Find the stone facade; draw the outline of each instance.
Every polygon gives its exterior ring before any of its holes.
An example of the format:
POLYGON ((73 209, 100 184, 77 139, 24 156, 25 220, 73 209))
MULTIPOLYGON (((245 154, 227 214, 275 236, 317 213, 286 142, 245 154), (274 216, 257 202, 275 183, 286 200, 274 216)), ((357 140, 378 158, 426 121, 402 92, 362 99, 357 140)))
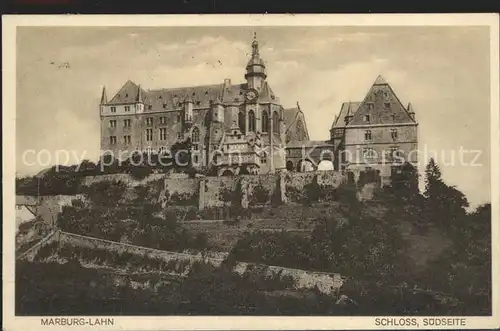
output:
POLYGON ((258 41, 254 38, 251 57, 246 67, 244 83, 233 84, 229 78, 220 84, 179 88, 152 90, 145 90, 131 81, 126 82, 110 101, 104 87, 100 104, 101 128, 101 150, 103 154, 112 153, 115 158, 123 160, 129 157, 132 151, 147 151, 159 153, 170 150, 174 143, 191 140, 193 165, 197 168, 205 168, 218 167, 217 172, 229 174, 250 173, 272 173, 285 167, 285 153, 272 153, 277 147, 282 146, 291 141, 305 141, 309 139, 305 119, 300 107, 289 109, 284 108, 268 83, 266 65, 260 56, 258 41), (232 157, 228 153, 231 144, 234 144, 234 127, 240 130, 236 135, 243 150, 250 152, 231 161, 235 166, 223 162, 219 167, 213 156, 226 161, 232 157), (256 139, 260 144, 256 150, 254 146, 256 139))
POLYGON ((392 171, 403 163, 408 162, 417 168, 418 158, 417 152, 418 146, 417 123, 412 105, 404 106, 394 92, 391 87, 380 75, 372 86, 362 102, 347 102, 343 104, 340 113, 334 120, 331 130, 331 141, 335 151, 335 168, 339 170, 345 170, 353 173, 356 180, 361 171, 374 170, 380 174, 383 183, 387 181, 392 171))

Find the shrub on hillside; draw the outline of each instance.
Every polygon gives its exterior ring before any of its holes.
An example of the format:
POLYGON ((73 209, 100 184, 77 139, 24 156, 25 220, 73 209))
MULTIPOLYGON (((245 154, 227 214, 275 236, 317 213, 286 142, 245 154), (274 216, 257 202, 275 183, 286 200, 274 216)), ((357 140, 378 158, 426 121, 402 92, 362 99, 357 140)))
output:
POLYGON ((83 192, 87 200, 91 202, 94 206, 115 206, 120 204, 127 188, 126 184, 124 182, 115 180, 109 181, 101 181, 94 183, 89 186, 83 186, 83 192))
POLYGON ((259 185, 254 186, 250 200, 252 204, 264 204, 269 202, 269 190, 268 190, 261 185, 263 184, 259 184, 259 185))

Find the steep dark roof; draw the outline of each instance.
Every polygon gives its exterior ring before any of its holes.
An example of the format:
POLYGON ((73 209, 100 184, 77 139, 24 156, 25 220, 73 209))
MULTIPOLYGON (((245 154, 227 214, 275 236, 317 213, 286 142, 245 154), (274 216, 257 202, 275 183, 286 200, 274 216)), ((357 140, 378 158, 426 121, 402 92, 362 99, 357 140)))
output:
POLYGON ((289 131, 291 128, 296 122, 299 118, 302 122, 304 127, 307 141, 309 137, 308 129, 305 117, 303 113, 299 107, 293 107, 295 108, 284 109, 283 113, 284 121, 286 129, 285 133, 289 131))
POLYGON ((138 94, 139 86, 130 80, 128 80, 121 88, 117 94, 106 104, 111 105, 115 105, 131 103, 137 102, 136 101, 138 94))
POLYGON ((377 124, 410 123, 416 123, 414 119, 412 119, 407 110, 403 105, 389 84, 384 80, 382 76, 378 76, 366 95, 363 101, 354 114, 352 119, 347 125, 363 125, 368 124, 363 120, 364 115, 370 115, 370 125, 377 124), (385 108, 385 104, 388 104, 389 108, 385 108))
POLYGON ((158 111, 163 110, 172 110, 178 108, 181 103, 189 100, 193 102, 195 108, 206 108, 210 107, 210 103, 220 97, 222 93, 223 84, 216 84, 212 85, 208 85, 188 87, 175 88, 146 91, 145 98, 146 110, 158 111), (151 109, 148 108, 150 104, 151 109))
POLYGON ((346 116, 353 116, 354 114, 358 109, 361 104, 361 102, 344 102, 341 107, 340 113, 339 114, 335 119, 332 124, 331 129, 338 128, 342 128, 346 126, 345 120, 344 120, 346 116))

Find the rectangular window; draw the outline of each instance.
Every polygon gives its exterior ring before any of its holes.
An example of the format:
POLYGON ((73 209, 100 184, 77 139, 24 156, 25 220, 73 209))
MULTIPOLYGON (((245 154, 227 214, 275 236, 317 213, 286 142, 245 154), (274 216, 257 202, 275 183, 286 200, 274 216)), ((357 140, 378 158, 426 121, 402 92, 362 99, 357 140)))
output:
POLYGON ((180 140, 181 140, 182 136, 181 132, 178 132, 177 135, 177 139, 180 140))
POLYGON ((396 129, 391 129, 391 138, 395 140, 396 139, 398 138, 398 133, 396 129))
POLYGON ((111 113, 116 113, 116 107, 113 106, 111 107, 110 108, 111 113))
POLYGON ((131 142, 131 136, 129 135, 125 135, 124 138, 124 144, 130 144, 131 142))
POLYGON ((165 125, 167 121, 165 120, 168 118, 164 117, 160 117, 160 123, 161 125, 165 125))
POLYGON ((109 123, 109 127, 112 128, 116 128, 116 120, 110 120, 109 123))
POLYGON ((146 125, 148 126, 152 126, 153 124, 153 119, 152 117, 148 117, 147 119, 146 117, 146 125))
POLYGON ((374 109, 374 105, 375 104, 371 103, 366 104, 368 105, 368 109, 370 110, 374 109))
POLYGON ((370 120, 370 115, 364 115, 364 117, 363 118, 365 122, 369 122, 370 120))
POLYGON ((366 130, 365 133, 365 140, 371 140, 372 138, 371 132, 370 130, 366 130))
POLYGON ((125 112, 129 112, 130 110, 130 106, 125 106, 125 112))
POLYGON ((151 129, 146 129, 146 141, 152 141, 153 139, 153 130, 151 129))
POLYGON ((159 139, 163 141, 167 139, 167 129, 165 128, 160 128, 159 131, 159 139))
POLYGON ((124 127, 128 128, 131 127, 131 120, 129 119, 125 119, 124 122, 124 127))
POLYGON ((115 145, 116 143, 116 136, 110 136, 110 145, 115 145))

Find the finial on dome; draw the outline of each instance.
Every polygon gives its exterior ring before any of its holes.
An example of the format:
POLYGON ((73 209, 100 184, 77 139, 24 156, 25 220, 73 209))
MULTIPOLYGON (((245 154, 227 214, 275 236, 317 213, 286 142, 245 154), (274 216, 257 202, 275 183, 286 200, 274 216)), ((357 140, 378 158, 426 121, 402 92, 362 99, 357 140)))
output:
POLYGON ((258 42, 256 37, 256 33, 254 30, 254 35, 252 45, 252 55, 258 55, 259 53, 258 42))

